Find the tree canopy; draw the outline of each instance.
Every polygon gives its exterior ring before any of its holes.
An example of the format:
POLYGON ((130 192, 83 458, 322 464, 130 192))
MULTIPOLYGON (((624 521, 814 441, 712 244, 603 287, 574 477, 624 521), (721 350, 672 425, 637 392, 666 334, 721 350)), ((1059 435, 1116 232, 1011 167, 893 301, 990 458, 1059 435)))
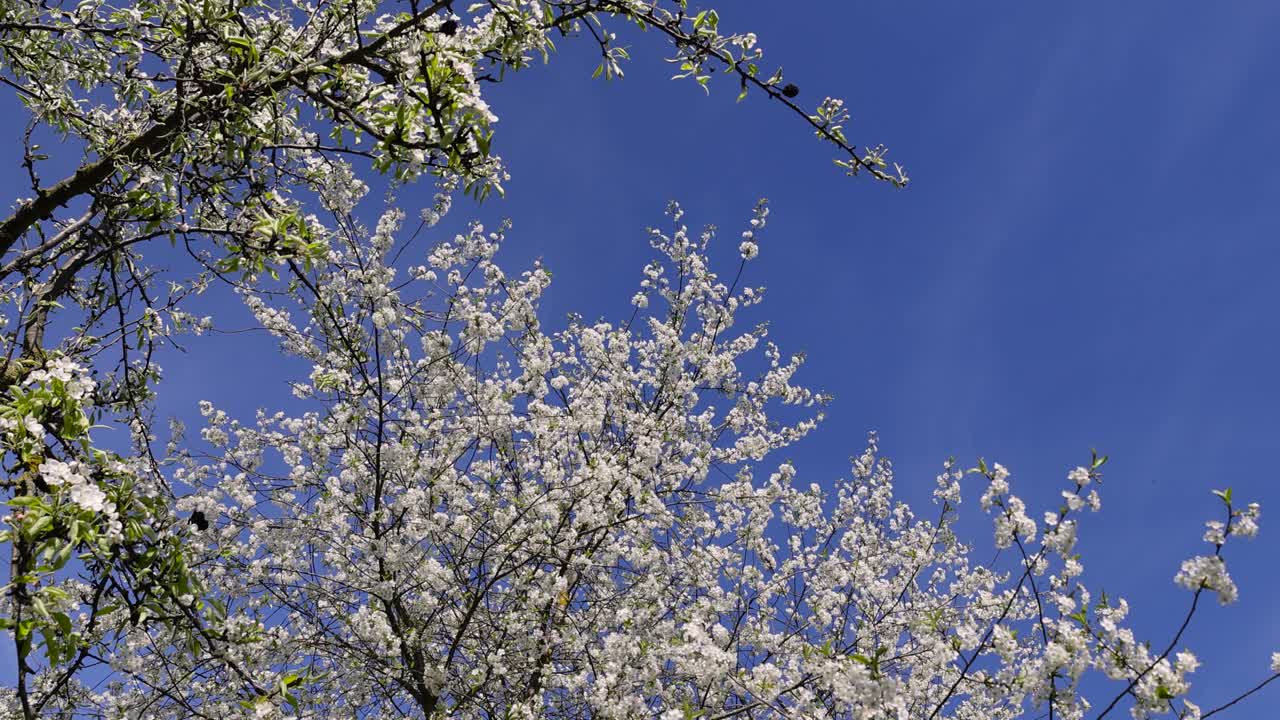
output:
MULTIPOLYGON (((644 30, 664 38, 677 77, 707 87, 720 74, 738 94, 763 94, 832 148, 843 171, 904 187, 908 177, 880 148, 848 140, 844 102, 831 98, 803 106, 797 88, 765 63, 755 34, 724 32, 717 12, 667 0, 489 0, 477 3, 218 1, 60 3, 17 0, 0 5, 0 79, 28 111, 22 168, 31 190, 0 223, 1 423, 7 514, 0 536, 11 554, 1 623, 12 639, 17 670, 0 703, 7 718, 759 717, 959 718, 1210 716, 1186 697, 1198 659, 1179 645, 1186 622, 1166 645, 1142 643, 1126 625, 1128 603, 1090 590, 1075 550, 1081 515, 1098 510, 1104 456, 1094 452, 1066 475, 1059 508, 1030 512, 1000 464, 945 462, 926 512, 895 500, 892 467, 872 436, 842 481, 808 484, 775 455, 816 428, 828 397, 798 382, 803 359, 770 343, 766 326, 744 327, 739 314, 764 300, 748 269, 767 243, 768 205, 758 204, 735 239, 737 265, 717 270, 708 252, 716 231, 691 229, 678 205, 650 235, 654 259, 640 270, 629 316, 548 327, 538 308, 552 273, 540 265, 509 272, 495 260, 507 229, 480 227, 428 248, 415 241, 463 195, 493 197, 507 180, 484 87, 554 53, 556 41, 598 45, 598 76, 621 77, 629 50, 616 33, 644 30), (286 354, 313 369, 286 379, 306 410, 237 418, 205 401, 198 433, 170 420, 166 440, 154 410, 166 348, 215 324, 189 304, 216 283, 233 289, 286 354), (975 482, 1000 555, 986 562, 956 533, 963 483, 975 482), (397 186, 434 182, 434 202, 418 209, 387 205, 370 223, 366 180, 377 172, 397 186), (127 428, 130 443, 102 443, 99 426, 127 428), (1101 702, 1082 690, 1090 670, 1107 682, 1101 702)), ((1207 594, 1226 604, 1237 596, 1222 556, 1230 538, 1255 536, 1260 508, 1220 490, 1221 516, 1207 524, 1208 552, 1185 561, 1176 582, 1190 592, 1188 623, 1207 594)))

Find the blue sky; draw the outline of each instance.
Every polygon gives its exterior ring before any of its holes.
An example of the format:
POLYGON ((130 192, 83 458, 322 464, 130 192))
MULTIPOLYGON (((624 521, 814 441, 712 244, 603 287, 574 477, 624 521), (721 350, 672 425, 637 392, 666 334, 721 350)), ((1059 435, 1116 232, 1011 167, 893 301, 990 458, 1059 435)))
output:
MULTIPOLYGON (((804 480, 822 482, 843 474, 869 429, 878 429, 906 497, 925 498, 945 457, 996 459, 1012 469, 1015 487, 1045 508, 1093 446, 1109 455, 1101 513, 1084 524, 1082 549, 1089 584, 1131 599, 1138 632, 1163 647, 1191 598, 1171 585, 1179 560, 1202 551, 1201 524, 1219 511, 1209 488, 1232 486, 1238 497, 1263 503, 1263 535, 1227 554, 1243 597, 1234 607, 1207 607, 1185 640, 1205 661, 1191 698, 1210 708, 1264 675, 1270 652, 1280 650, 1280 581, 1273 572, 1280 543, 1280 492, 1273 477, 1280 454, 1280 326, 1273 278, 1280 263, 1280 140, 1275 136, 1280 109, 1280 4, 1274 2, 880 3, 735 1, 722 4, 722 27, 757 31, 771 63, 782 63, 810 107, 826 95, 846 98, 854 116, 846 131, 856 143, 886 143, 914 177, 907 191, 840 176, 828 152, 794 117, 755 97, 737 105, 731 78, 716 78, 709 98, 690 82, 671 82, 658 37, 622 34, 637 55, 621 82, 590 81, 594 63, 588 43, 563 42, 561 56, 491 89, 489 101, 501 117, 495 146, 513 171, 505 199, 455 207, 436 240, 473 217, 515 222, 502 257, 512 271, 540 256, 555 273, 546 314, 620 315, 649 253, 643 228, 661 222, 666 201, 681 200, 691 224, 720 224, 728 253, 756 198, 768 196, 773 212, 751 280, 770 288, 763 312, 783 349, 808 353, 804 380, 837 396, 824 427, 791 452, 804 480)), ((240 386, 248 345, 226 339, 168 363, 167 410, 182 415, 207 396, 250 410, 261 398, 240 386)), ((1226 717, 1265 717, 1279 690, 1226 717)), ((401 192, 402 205, 427 205, 432 193, 426 186, 401 192)), ((4 183, 11 196, 21 191, 17 175, 4 183)))

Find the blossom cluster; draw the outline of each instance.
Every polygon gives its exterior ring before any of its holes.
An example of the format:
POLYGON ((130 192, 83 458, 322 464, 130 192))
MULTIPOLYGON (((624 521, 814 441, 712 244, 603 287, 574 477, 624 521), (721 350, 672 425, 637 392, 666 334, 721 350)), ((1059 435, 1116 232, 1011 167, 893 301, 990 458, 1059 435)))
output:
MULTIPOLYGON (((185 492, 177 511, 206 521, 187 535, 211 606, 235 607, 234 645, 220 646, 223 668, 182 691, 206 708, 234 717, 244 692, 255 692, 254 717, 306 708, 330 715, 447 711, 459 717, 678 717, 752 714, 759 717, 1020 717, 1047 712, 1072 720, 1099 706, 1081 690, 1090 671, 1112 680, 1134 717, 1194 713, 1187 697, 1198 659, 1183 646, 1155 651, 1128 627, 1129 603, 1090 591, 1076 549, 1086 510, 1099 510, 1100 456, 1066 474, 1060 507, 1036 520, 1004 465, 943 466, 928 518, 896 498, 894 471, 873 434, 843 480, 804 484, 795 465, 772 458, 816 428, 826 396, 796 383, 803 362, 769 342, 767 326, 743 323, 763 292, 715 272, 708 253, 717 233, 691 230, 673 205, 670 228, 650 231, 655 258, 643 268, 634 315, 622 323, 573 319, 562 330, 546 331, 537 306, 551 279, 541 265, 512 277, 494 261, 506 233, 477 226, 410 261, 407 281, 389 260, 404 215, 389 211, 362 243, 333 237, 329 268, 287 289, 289 301, 246 294, 250 309, 290 353, 313 367, 293 388, 310 409, 239 421, 210 401, 201 404, 207 453, 181 451, 172 480, 185 492), (972 476, 982 477, 979 508, 989 513, 1005 566, 979 562, 955 530, 972 476)), ((122 714, 148 701, 145 688, 194 660, 168 654, 128 661, 129 671, 107 701, 122 714)), ((1220 589, 1216 565, 1192 562, 1184 585, 1220 589)), ((1232 510, 1226 534, 1253 534, 1259 510, 1232 510)), ((768 210, 762 203, 746 231, 756 257, 768 210)), ((212 625, 231 634, 229 614, 212 625)))

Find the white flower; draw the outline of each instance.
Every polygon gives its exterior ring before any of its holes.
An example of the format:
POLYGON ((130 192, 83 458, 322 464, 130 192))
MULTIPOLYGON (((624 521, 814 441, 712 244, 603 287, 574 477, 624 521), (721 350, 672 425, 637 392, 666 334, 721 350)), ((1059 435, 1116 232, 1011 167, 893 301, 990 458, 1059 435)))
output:
POLYGON ((1076 493, 1068 491, 1063 491, 1062 495, 1069 510, 1074 511, 1080 510, 1085 504, 1085 500, 1076 493))
POLYGON ((751 240, 745 240, 739 245, 739 249, 741 256, 744 260, 751 260, 758 256, 759 249, 757 243, 751 240))
POLYGON ((374 311, 371 318, 374 326, 380 329, 384 329, 396 321, 398 315, 393 307, 385 306, 374 311))
POLYGON ((1257 519, 1260 514, 1260 506, 1256 503, 1251 503, 1246 510, 1240 511, 1237 515, 1231 529, 1232 536, 1239 536, 1249 539, 1256 537, 1259 529, 1257 519))
POLYGON ((44 436, 45 432, 44 427, 33 417, 27 416, 23 418, 23 426, 28 434, 39 438, 44 436))
POLYGON ((1185 650, 1176 654, 1175 659, 1175 668, 1180 673, 1188 673, 1193 672, 1199 667, 1200 662, 1192 652, 1185 650))
POLYGON ((106 495, 91 478, 85 474, 83 466, 79 463, 67 463, 53 458, 45 460, 37 469, 46 483, 51 488, 69 487, 72 502, 85 509, 100 513, 105 512, 118 522, 113 504, 107 501, 106 495))
POLYGON ((1083 467, 1076 467, 1068 473, 1068 479, 1077 485, 1082 487, 1088 485, 1090 481, 1089 471, 1083 467))
POLYGON ((1205 541, 1211 544, 1219 545, 1225 542, 1224 523, 1220 521, 1208 521, 1206 524, 1206 530, 1203 537, 1205 541))
POLYGON ((1224 562, 1219 556, 1199 556, 1184 561, 1179 572, 1175 577, 1175 582, 1182 587, 1192 590, 1198 590, 1202 587, 1216 591, 1219 603, 1225 605, 1234 601, 1238 595, 1238 590, 1228 573, 1224 562))
POLYGON ((91 482, 83 482, 72 486, 71 491, 71 498, 74 503, 85 509, 97 512, 102 512, 107 508, 106 495, 97 485, 91 482))
POLYGON ((47 459, 38 466, 38 471, 46 484, 51 487, 60 487, 64 485, 80 485, 88 480, 81 475, 68 463, 54 459, 47 459))
POLYGON ((1275 652, 1277 653, 1272 653, 1271 657, 1270 668, 1272 672, 1280 674, 1280 652, 1275 652))
POLYGON ((1091 490, 1087 498, 1087 502, 1091 510, 1095 512, 1101 510, 1101 500, 1099 495, 1095 490, 1091 490))

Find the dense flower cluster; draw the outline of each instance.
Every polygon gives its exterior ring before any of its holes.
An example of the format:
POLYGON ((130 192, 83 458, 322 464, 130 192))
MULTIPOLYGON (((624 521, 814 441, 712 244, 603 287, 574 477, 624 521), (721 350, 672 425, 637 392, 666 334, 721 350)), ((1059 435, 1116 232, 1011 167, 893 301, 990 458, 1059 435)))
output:
MULTIPOLYGON (((541 265, 512 277, 493 261, 505 234, 478 227, 430 250, 405 282, 386 260, 404 215, 388 211, 366 241, 334 239, 327 265, 290 283, 286 300, 251 293, 246 303, 287 352, 313 366, 294 392, 314 410, 264 413, 247 424, 204 402, 206 453, 184 452, 172 480, 184 491, 177 510, 209 521, 187 534, 212 608, 227 660, 138 651, 159 638, 138 627, 114 660, 121 677, 99 700, 108 714, 180 717, 188 705, 220 717, 359 716, 652 717, 1018 718, 1030 713, 1077 719, 1099 706, 1081 694, 1082 679, 1093 669, 1114 681, 1136 717, 1195 714, 1186 698, 1198 660, 1183 647, 1154 651, 1127 627, 1128 602, 1092 595, 1075 549, 1084 510, 1100 508, 1096 485, 1105 457, 1068 472, 1062 507, 1033 521, 1002 464, 964 470, 949 462, 938 477, 931 520, 894 498, 894 474, 873 436, 842 481, 801 484, 795 466, 768 459, 816 427, 826 397, 795 383, 802 361, 769 343, 766 326, 741 329, 740 313, 759 302, 761 291, 715 273, 706 254, 715 233, 690 231, 673 205, 671 229, 650 234, 657 258, 644 268, 638 295, 648 302, 624 323, 574 321, 558 332, 544 331, 537 305, 551 278, 541 265), (1015 561, 1005 569, 978 562, 954 532, 967 475, 982 480, 980 507, 991 515, 997 544, 1015 561), (157 700, 150 690, 173 673, 197 679, 182 689, 181 702, 157 700)), ((1222 560, 1192 560, 1178 583, 1223 592, 1222 560)), ((1259 511, 1230 509, 1230 534, 1252 534, 1259 511)), ((750 221, 753 243, 767 223, 763 204, 750 221)))

